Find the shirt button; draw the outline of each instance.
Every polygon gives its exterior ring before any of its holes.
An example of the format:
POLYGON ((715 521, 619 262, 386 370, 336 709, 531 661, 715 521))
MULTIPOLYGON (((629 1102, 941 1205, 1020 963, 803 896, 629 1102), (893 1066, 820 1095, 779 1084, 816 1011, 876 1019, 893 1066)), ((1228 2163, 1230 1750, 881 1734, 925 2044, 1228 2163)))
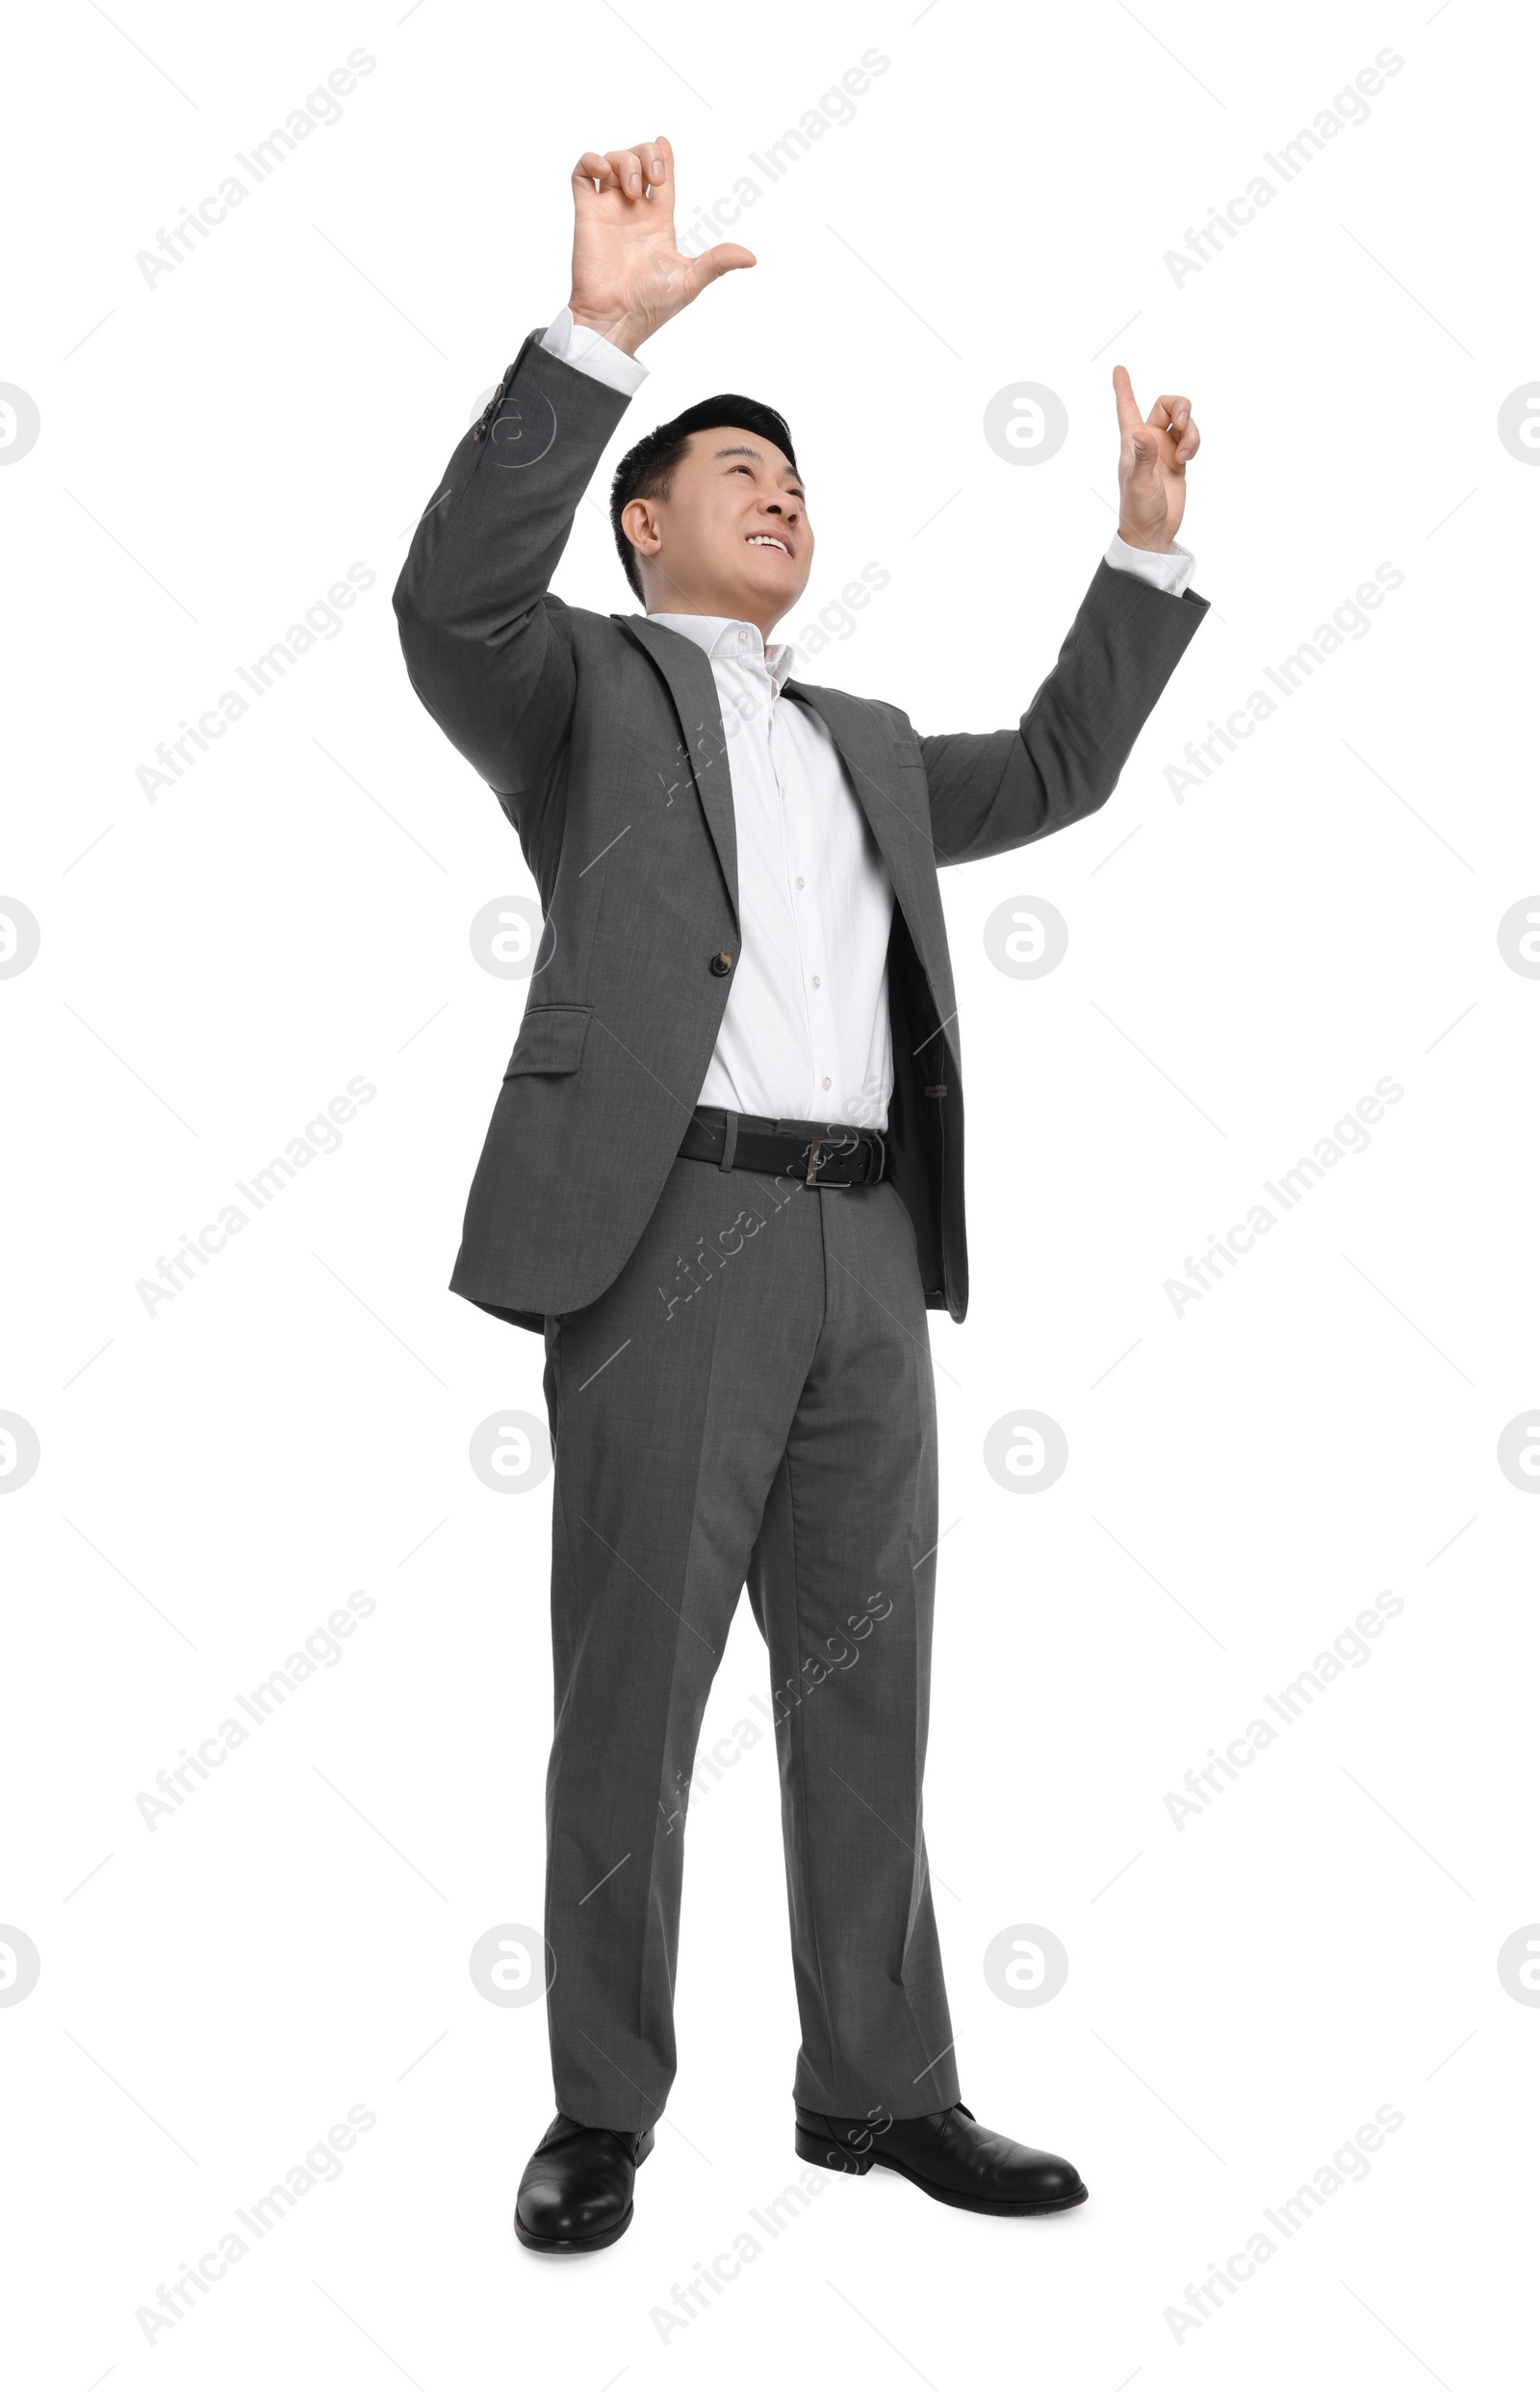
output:
POLYGON ((746 631, 740 630, 737 635, 737 645, 740 650, 746 649, 748 645, 748 636, 746 631))
POLYGON ((821 987, 821 978, 817 975, 813 975, 811 986, 816 990, 821 987))
POLYGON ((821 1085, 826 1092, 832 1087, 832 1081, 828 1076, 824 1076, 821 1085))
POLYGON ((799 890, 804 888, 806 883, 800 875, 795 881, 795 886, 799 890))

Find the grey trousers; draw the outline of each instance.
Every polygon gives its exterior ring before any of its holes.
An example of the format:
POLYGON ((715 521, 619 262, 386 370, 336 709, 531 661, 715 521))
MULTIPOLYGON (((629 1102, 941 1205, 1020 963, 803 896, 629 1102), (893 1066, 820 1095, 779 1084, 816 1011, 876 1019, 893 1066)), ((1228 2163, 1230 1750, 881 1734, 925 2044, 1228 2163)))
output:
POLYGON ((800 2044, 795 2100, 839 2117, 927 2115, 960 2098, 921 1821, 937 1544, 935 1387, 914 1230, 892 1184, 833 1191, 680 1158, 622 1275, 589 1307, 546 1320, 545 1393, 554 1451, 552 1596, 556 1725, 547 1782, 548 1869, 545 1929, 555 1967, 547 2000, 557 2107, 586 2124, 642 2129, 661 2114, 676 2070, 673 2012, 687 1788, 707 1694, 744 1582, 769 1652, 800 2044))

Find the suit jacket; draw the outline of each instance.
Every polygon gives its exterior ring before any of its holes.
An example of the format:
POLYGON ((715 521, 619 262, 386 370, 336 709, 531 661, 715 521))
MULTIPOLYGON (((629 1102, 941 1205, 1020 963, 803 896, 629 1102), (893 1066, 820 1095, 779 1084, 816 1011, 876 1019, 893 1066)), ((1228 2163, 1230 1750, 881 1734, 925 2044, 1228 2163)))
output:
MULTIPOLYGON (((709 659, 696 644, 641 614, 600 614, 566 604, 549 588, 581 498, 629 399, 543 349, 531 331, 478 426, 462 439, 418 527, 393 598, 411 682, 432 717, 492 788, 518 836, 546 916, 536 965, 469 1197, 451 1290, 527 1328, 596 1299, 618 1275, 654 1207, 707 1071, 732 980, 712 960, 740 953, 733 805, 726 740, 709 659)), ((1101 561, 1054 665, 1017 726, 920 738, 900 707, 786 679, 779 700, 815 708, 837 744, 896 893, 887 969, 895 1077, 887 1132, 890 1175, 913 1221, 927 1303, 962 1320, 967 1300, 961 1047, 937 867, 1001 854, 1076 821, 1101 806, 1209 604, 1189 591, 1176 598, 1101 561)))

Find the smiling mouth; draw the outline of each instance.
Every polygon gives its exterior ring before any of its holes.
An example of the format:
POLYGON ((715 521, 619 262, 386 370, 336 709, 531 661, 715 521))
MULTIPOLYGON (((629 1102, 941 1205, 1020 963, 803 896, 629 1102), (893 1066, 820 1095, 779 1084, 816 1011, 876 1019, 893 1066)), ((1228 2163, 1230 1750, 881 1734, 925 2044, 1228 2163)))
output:
POLYGON ((748 544, 771 547, 789 556, 791 553, 785 542, 777 535, 757 534, 750 535, 748 544))

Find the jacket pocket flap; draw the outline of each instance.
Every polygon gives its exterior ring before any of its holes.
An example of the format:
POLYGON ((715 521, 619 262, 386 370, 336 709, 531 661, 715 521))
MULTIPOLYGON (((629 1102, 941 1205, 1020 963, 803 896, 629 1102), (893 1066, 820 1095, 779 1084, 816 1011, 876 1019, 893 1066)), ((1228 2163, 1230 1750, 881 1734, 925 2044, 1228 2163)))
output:
POLYGON ((526 1007, 503 1080, 522 1073, 566 1073, 578 1069, 592 1011, 588 1006, 554 1004, 526 1007))

